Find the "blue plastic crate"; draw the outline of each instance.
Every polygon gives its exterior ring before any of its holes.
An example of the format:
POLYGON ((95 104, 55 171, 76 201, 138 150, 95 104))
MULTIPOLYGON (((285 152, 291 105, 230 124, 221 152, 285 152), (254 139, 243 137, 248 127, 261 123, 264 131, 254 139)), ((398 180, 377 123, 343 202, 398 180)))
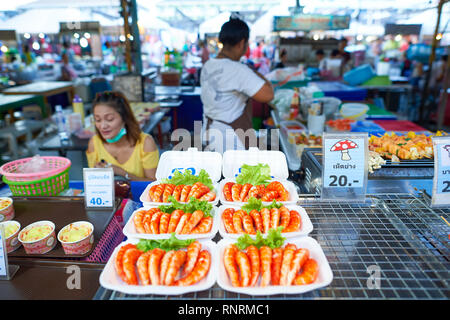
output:
POLYGON ((379 136, 384 134, 385 130, 380 126, 372 121, 357 121, 351 124, 351 132, 367 132, 372 135, 377 135, 379 136))
POLYGON ((376 75, 373 69, 369 64, 365 64, 355 68, 347 72, 343 75, 343 80, 347 82, 349 84, 353 86, 356 86, 361 84, 369 80, 375 76, 377 76, 376 75))

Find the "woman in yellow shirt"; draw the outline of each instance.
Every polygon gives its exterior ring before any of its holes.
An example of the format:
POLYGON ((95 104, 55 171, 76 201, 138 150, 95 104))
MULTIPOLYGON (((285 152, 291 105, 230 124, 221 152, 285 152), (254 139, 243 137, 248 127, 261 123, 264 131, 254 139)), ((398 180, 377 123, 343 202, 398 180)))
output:
POLYGON ((153 138, 149 135, 141 132, 139 125, 135 118, 128 102, 124 95, 118 92, 104 92, 97 95, 93 102, 93 113, 95 124, 97 134, 90 139, 88 149, 86 153, 88 161, 89 167, 104 167, 110 164, 113 169, 115 175, 119 175, 131 180, 139 180, 143 181, 156 180, 155 175, 159 159, 159 152, 153 138))

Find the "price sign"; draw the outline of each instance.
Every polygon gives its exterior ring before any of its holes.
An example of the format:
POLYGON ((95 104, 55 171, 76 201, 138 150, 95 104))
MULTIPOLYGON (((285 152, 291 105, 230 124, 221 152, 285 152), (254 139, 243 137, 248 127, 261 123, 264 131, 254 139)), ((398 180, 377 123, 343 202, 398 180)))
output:
POLYGON ((324 133, 323 138, 323 160, 322 183, 322 200, 336 200, 343 201, 364 202, 367 187, 368 169, 368 137, 367 133, 324 133))
POLYGON ((443 137, 432 137, 433 146, 434 150, 434 160, 435 162, 434 167, 433 194, 431 204, 434 207, 450 207, 450 137, 447 136, 443 137))
POLYGON ((85 199, 85 204, 86 208, 114 208, 114 173, 112 168, 83 168, 84 185, 85 199))

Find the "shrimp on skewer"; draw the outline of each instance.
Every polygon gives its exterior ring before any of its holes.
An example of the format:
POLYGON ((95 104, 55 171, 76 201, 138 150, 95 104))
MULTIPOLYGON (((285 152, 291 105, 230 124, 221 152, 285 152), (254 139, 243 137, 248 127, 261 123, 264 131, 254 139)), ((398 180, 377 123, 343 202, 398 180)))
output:
POLYGON ((125 274, 126 280, 125 282, 130 285, 138 285, 138 279, 136 273, 136 269, 135 265, 138 259, 142 253, 143 252, 135 248, 129 248, 125 253, 123 257, 123 270, 125 274))
POLYGON ((195 265, 193 270, 183 278, 176 281, 174 285, 183 286, 188 286, 197 283, 205 277, 208 273, 210 268, 211 262, 211 257, 210 253, 206 250, 202 250, 199 254, 197 263, 195 265))
POLYGON ((261 271, 261 281, 260 285, 261 287, 265 287, 269 285, 271 280, 271 274, 272 254, 272 250, 270 247, 266 246, 262 246, 259 250, 260 255, 261 271))
POLYGON ((283 255, 280 277, 280 285, 285 286, 289 285, 287 281, 288 274, 290 270, 292 260, 294 256, 295 252, 297 248, 294 244, 289 244, 284 248, 283 255))
POLYGON ((192 214, 190 213, 184 213, 181 217, 175 230, 175 233, 178 234, 182 234, 182 231, 184 227, 189 220, 192 214))
POLYGON ((150 224, 151 228, 152 234, 159 234, 159 225, 161 217, 163 213, 160 210, 152 215, 150 224))
POLYGON ((182 210, 174 210, 170 215, 169 225, 168 228, 167 233, 171 233, 175 232, 177 226, 181 217, 184 213, 182 210))
POLYGON ((184 185, 177 185, 174 189, 173 194, 172 194, 174 198, 176 201, 180 201, 180 199, 181 193, 184 187, 184 185))
POLYGON ((224 253, 224 265, 227 273, 230 279, 231 283, 233 287, 239 287, 240 285, 239 278, 239 274, 236 262, 236 257, 235 259, 236 254, 239 250, 238 249, 234 244, 231 244, 225 248, 224 253))
MULTIPOLYGON (((165 251, 159 248, 154 248, 156 249, 153 249, 148 263, 149 275, 151 282, 152 285, 160 285, 161 283, 161 276, 162 266, 163 268, 162 260, 166 253, 165 251), (160 269, 160 262, 161 264, 161 272, 160 269)), ((170 256, 167 258, 170 259, 170 256)))
POLYGON ((237 183, 233 185, 231 189, 232 199, 232 200, 236 202, 240 201, 240 193, 242 189, 242 185, 237 183))
POLYGON ((271 220, 270 223, 270 228, 276 229, 278 227, 280 218, 280 212, 278 208, 272 208, 270 211, 271 220))
MULTIPOLYGON (((160 269, 159 273, 160 283, 162 286, 164 283, 165 279, 169 265, 176 251, 174 250, 169 250, 171 251, 166 252, 160 261, 160 269)), ((152 278, 152 283, 154 283, 153 280, 152 278)))
POLYGON ((185 263, 187 254, 186 251, 182 250, 177 250, 179 251, 176 251, 169 264, 165 279, 165 283, 164 284, 169 286, 173 284, 178 273, 183 264, 185 263))
POLYGON ((260 272, 260 256, 259 251, 256 246, 252 245, 250 245, 246 250, 247 256, 249 257, 251 269, 251 273, 250 286, 255 286, 259 276, 260 272))
POLYGON ((250 216, 251 216, 253 220, 255 225, 256 231, 260 231, 262 232, 264 231, 262 219, 261 215, 257 210, 253 210, 250 212, 250 216))
POLYGON ((233 208, 228 208, 223 211, 222 216, 223 225, 224 225, 226 232, 231 233, 236 233, 235 229, 234 231, 233 220, 233 215, 235 211, 235 209, 233 208))
POLYGON ((311 284, 312 283, 317 279, 319 271, 319 268, 317 263, 316 260, 312 259, 308 259, 305 263, 302 268, 302 272, 295 277, 294 282, 297 285, 311 284))
POLYGON ((223 189, 223 193, 226 201, 233 201, 231 190, 231 189, 234 184, 234 182, 229 182, 225 184, 223 189))
POLYGON ((209 192, 205 194, 201 197, 200 198, 199 200, 202 201, 206 201, 211 202, 209 201, 214 201, 216 197, 216 193, 213 191, 209 191, 209 192))
POLYGON ((154 193, 153 194, 153 202, 162 202, 162 196, 165 189, 165 184, 159 184, 155 189, 154 193))
POLYGON ((287 208, 283 206, 279 210, 281 218, 280 222, 280 226, 282 226, 283 227, 282 232, 286 229, 289 223, 290 219, 290 212, 287 208))
POLYGON ((297 249, 292 260, 290 269, 287 276, 287 285, 291 285, 301 268, 309 258, 309 250, 304 248, 297 249))
POLYGON ((183 189, 182 190, 180 197, 180 202, 188 202, 189 200, 188 195, 190 192, 192 188, 192 186, 190 185, 185 185, 183 189))
POLYGON ((171 196, 175 188, 175 185, 171 184, 166 184, 163 194, 163 198, 162 201, 163 203, 167 203, 168 201, 168 197, 171 196))
POLYGON ((193 212, 189 219, 184 226, 181 232, 181 234, 190 234, 195 227, 201 220, 203 218, 204 214, 201 210, 197 210, 193 212))
POLYGON ((244 200, 247 196, 249 192, 249 191, 252 187, 252 185, 247 183, 243 185, 240 193, 239 196, 241 202, 244 201, 244 200))
POLYGON ((212 227, 213 222, 213 218, 209 216, 203 218, 202 219, 198 225, 192 230, 191 234, 204 234, 210 232, 212 227))
POLYGON ((163 234, 167 233, 168 227, 170 220, 170 214, 168 213, 162 213, 159 224, 159 234, 163 234))
POLYGON ((146 233, 144 228, 143 221, 144 216, 146 212, 145 210, 141 210, 137 212, 136 212, 133 219, 134 224, 137 232, 140 233, 146 233))
POLYGON ((236 263, 240 271, 241 277, 240 286, 243 287, 248 287, 250 283, 251 279, 251 267, 249 259, 246 253, 239 251, 236 253, 235 260, 236 258, 236 263))
POLYGON ((295 232, 300 230, 302 225, 301 218, 300 214, 296 211, 295 210, 291 210, 290 213, 290 220, 288 226, 282 231, 285 232, 295 232))
POLYGON ((282 262, 283 254, 283 249, 279 248, 276 248, 272 250, 272 254, 271 275, 271 279, 272 285, 279 285, 280 283, 280 275, 282 262))
POLYGON ((133 244, 127 244, 123 246, 118 250, 115 261, 115 269, 119 277, 125 282, 126 280, 126 276, 124 272, 123 265, 123 259, 124 255, 127 250, 132 248, 136 248, 137 247, 133 244))
POLYGON ((233 226, 236 233, 245 233, 242 223, 243 215, 246 214, 243 210, 237 210, 233 215, 233 226))
POLYGON ((263 233, 268 233, 268 232, 270 228, 270 222, 271 218, 270 211, 268 208, 265 208, 261 209, 262 222, 263 226, 263 233))
POLYGON ((245 213, 242 216, 242 220, 245 232, 252 235, 256 234, 256 232, 253 224, 253 220, 251 216, 249 214, 245 213))
POLYGON ((201 250, 201 244, 197 241, 192 242, 187 248, 187 255, 186 264, 184 267, 183 271, 183 275, 185 276, 191 272, 193 270, 200 252, 201 250))
POLYGON ((149 269, 148 267, 149 259, 152 253, 152 250, 149 250, 141 255, 138 259, 136 263, 138 274, 140 280, 143 285, 150 285, 149 269))

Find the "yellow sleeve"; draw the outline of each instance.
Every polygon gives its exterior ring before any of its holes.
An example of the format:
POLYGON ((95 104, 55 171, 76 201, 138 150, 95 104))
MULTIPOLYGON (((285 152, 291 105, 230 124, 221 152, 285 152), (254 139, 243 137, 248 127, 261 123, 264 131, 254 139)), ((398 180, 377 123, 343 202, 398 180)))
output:
POLYGON ((159 151, 157 150, 150 152, 143 152, 142 161, 142 165, 144 169, 152 169, 157 167, 159 160, 159 151))

